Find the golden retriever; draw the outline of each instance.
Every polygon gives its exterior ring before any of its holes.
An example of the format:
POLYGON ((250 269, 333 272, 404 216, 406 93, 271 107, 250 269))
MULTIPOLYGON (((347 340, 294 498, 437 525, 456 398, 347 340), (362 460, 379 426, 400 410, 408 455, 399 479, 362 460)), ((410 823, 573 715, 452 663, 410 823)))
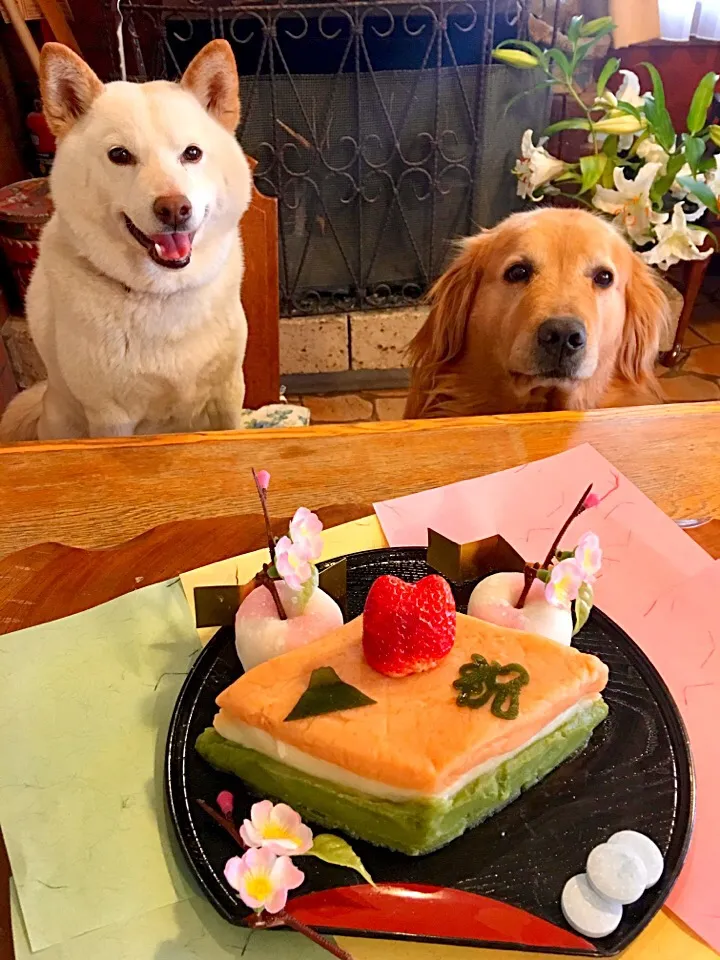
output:
POLYGON ((545 208, 513 215, 493 229, 464 240, 459 255, 430 291, 431 313, 410 345, 412 376, 405 416, 410 418, 459 416, 544 410, 585 409, 603 406, 658 402, 660 398, 654 370, 662 327, 667 323, 668 302, 648 268, 610 224, 591 213, 573 209, 545 208))

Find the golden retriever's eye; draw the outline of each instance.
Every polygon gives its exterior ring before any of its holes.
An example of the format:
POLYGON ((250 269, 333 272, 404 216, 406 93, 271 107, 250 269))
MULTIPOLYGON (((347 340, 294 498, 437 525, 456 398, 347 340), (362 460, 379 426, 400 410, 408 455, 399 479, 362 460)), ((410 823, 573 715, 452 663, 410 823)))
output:
POLYGON ((132 165, 136 163, 136 160, 132 153, 126 148, 121 146, 110 148, 107 154, 109 160, 116 165, 132 165))
POLYGON ((532 277, 533 269, 529 263, 521 262, 512 265, 505 271, 504 278, 506 282, 514 284, 528 281, 532 277))
POLYGON ((595 272, 593 279, 594 284, 602 288, 606 288, 611 286, 614 280, 614 275, 609 269, 602 269, 595 272))
POLYGON ((182 159, 183 161, 189 163, 197 163, 202 158, 203 154, 202 150, 197 145, 190 145, 183 150, 182 159))

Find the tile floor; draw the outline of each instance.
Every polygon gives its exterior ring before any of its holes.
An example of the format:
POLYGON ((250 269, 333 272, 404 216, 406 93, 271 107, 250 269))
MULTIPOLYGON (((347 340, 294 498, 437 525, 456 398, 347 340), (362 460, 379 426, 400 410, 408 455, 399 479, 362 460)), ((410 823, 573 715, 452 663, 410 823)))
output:
MULTIPOLYGON (((706 282, 703 293, 699 296, 685 343, 688 354, 681 364, 671 370, 657 366, 666 403, 689 402, 720 399, 720 277, 709 276, 706 282)), ((313 423, 340 423, 395 420, 402 419, 406 390, 395 389, 317 396, 287 397, 292 402, 301 402, 310 409, 313 423)))

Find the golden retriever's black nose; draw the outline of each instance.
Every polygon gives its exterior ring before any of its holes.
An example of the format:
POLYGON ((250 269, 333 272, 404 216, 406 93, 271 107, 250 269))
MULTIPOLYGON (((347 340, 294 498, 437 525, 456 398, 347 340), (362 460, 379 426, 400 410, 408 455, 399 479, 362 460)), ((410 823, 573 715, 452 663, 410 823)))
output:
POLYGON ((580 353, 585 348, 587 341, 587 336, 584 324, 578 319, 574 317, 553 317, 543 322, 537 332, 537 340, 540 353, 545 355, 549 359, 559 362, 565 357, 580 353))
POLYGON ((192 214, 192 206, 190 200, 184 195, 159 196, 155 201, 153 207, 154 214, 160 222, 179 231, 186 225, 192 214))

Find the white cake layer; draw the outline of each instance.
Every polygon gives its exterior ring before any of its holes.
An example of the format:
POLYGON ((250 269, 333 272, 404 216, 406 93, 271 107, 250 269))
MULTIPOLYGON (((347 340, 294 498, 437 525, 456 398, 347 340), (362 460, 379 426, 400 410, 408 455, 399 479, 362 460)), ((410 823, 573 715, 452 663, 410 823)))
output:
POLYGON ((559 715, 519 748, 485 762, 470 769, 447 788, 439 793, 430 794, 411 789, 403 789, 357 775, 351 771, 308 754, 273 737, 265 731, 228 717, 222 709, 215 717, 214 726, 217 732, 226 739, 295 768, 308 775, 333 782, 348 788, 383 799, 391 800, 432 799, 448 799, 479 776, 492 770, 533 743, 550 734, 587 705, 598 699, 599 694, 583 699, 559 715))

